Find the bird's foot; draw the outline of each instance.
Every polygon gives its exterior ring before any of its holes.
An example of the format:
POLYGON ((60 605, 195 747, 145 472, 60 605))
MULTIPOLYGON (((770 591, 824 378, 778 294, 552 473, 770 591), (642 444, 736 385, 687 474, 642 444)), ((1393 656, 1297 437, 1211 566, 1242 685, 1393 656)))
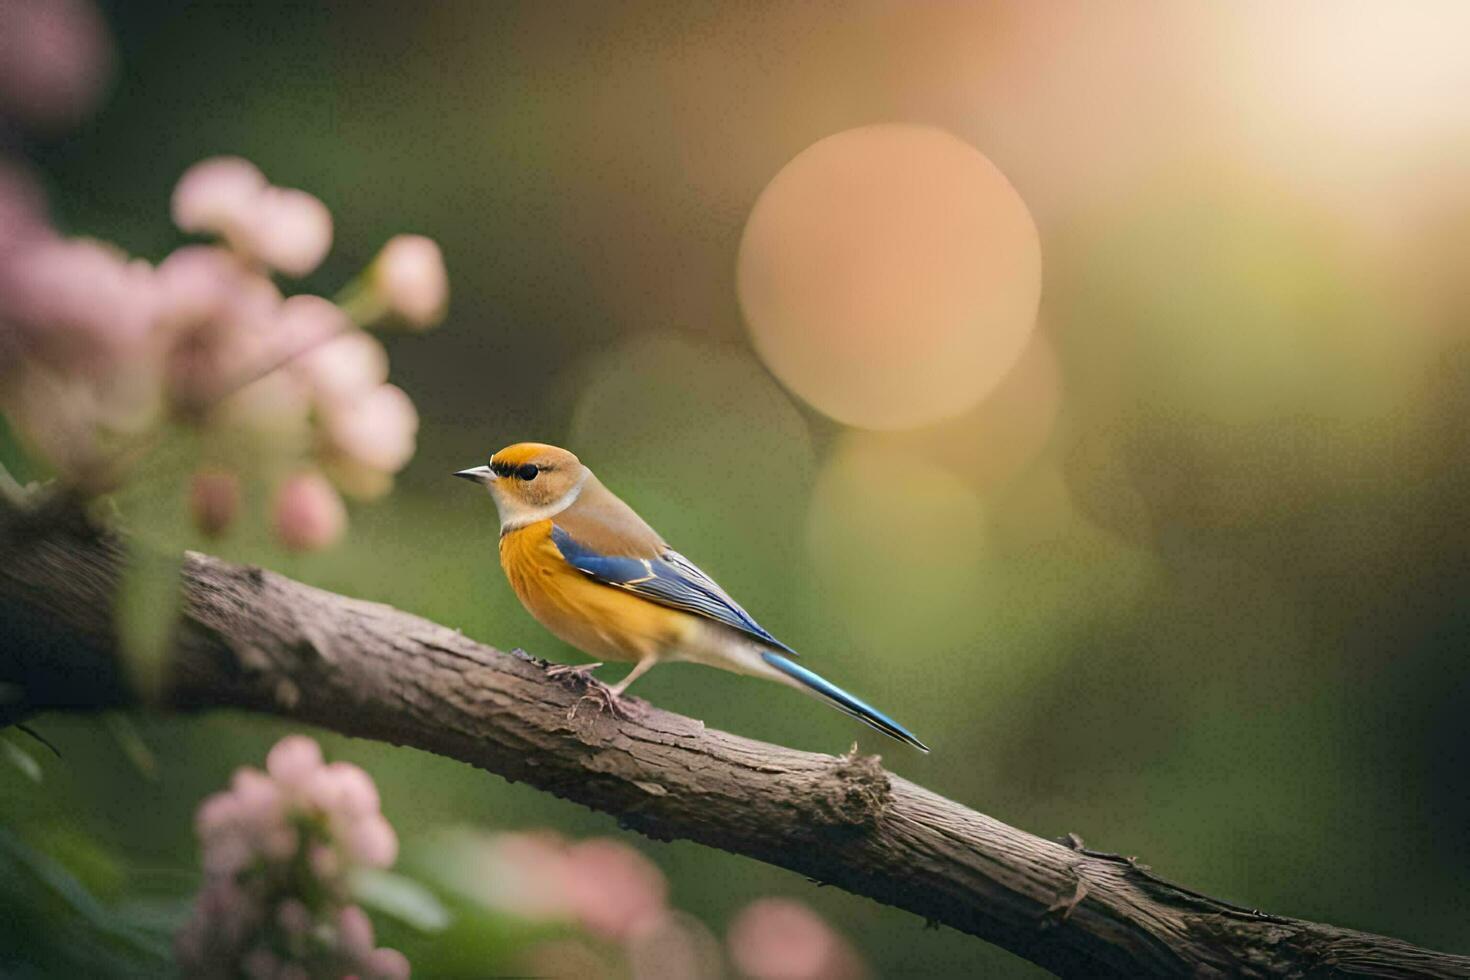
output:
POLYGON ((546 676, 550 678, 579 677, 586 683, 596 682, 591 676, 591 672, 603 665, 600 661, 581 665, 551 664, 546 669, 546 676))
POLYGON ((585 703, 591 702, 599 712, 605 710, 615 718, 622 720, 634 720, 641 714, 644 703, 635 698, 622 696, 614 690, 596 679, 588 676, 586 688, 582 696, 572 705, 567 714, 568 722, 575 718, 579 708, 585 703))

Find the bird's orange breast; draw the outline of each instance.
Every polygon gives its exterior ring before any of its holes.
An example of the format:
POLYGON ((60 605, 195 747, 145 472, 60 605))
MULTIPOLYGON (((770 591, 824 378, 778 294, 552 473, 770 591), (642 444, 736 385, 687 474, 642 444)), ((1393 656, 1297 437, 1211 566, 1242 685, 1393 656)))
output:
POLYGON ((599 583, 567 563, 551 537, 553 521, 548 519, 505 533, 500 540, 500 562, 513 589, 526 609, 557 637, 598 659, 634 661, 671 652, 686 640, 694 626, 691 616, 640 598, 624 590, 599 583))

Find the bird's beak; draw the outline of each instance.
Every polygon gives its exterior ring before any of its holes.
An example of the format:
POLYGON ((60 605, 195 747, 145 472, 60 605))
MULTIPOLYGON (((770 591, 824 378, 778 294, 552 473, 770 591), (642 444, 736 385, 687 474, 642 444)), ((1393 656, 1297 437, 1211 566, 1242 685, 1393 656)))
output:
POLYGON ((487 466, 483 465, 455 472, 454 476, 479 483, 483 485, 488 485, 497 479, 496 474, 487 466))

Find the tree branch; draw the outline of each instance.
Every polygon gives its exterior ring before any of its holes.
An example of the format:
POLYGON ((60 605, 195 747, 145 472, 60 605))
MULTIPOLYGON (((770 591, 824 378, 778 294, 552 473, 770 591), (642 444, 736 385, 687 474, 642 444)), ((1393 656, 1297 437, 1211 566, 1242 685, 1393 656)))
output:
MULTIPOLYGON (((1240 908, 1164 881, 1129 859, 1025 833, 885 772, 877 758, 804 753, 708 729, 698 720, 651 708, 635 720, 620 720, 580 702, 579 680, 549 680, 540 660, 493 650, 444 627, 389 607, 320 591, 269 572, 190 553, 183 570, 184 611, 169 660, 164 708, 241 708, 295 719, 351 735, 409 745, 468 763, 615 816, 626 826, 660 840, 684 838, 774 864, 987 940, 1060 974, 1076 976, 1470 976, 1470 957, 1434 953, 1401 941, 1240 908)), ((12 509, 0 529, 0 724, 50 709, 99 709, 133 702, 122 675, 110 614, 121 556, 116 541, 75 521, 19 517, 12 509)))

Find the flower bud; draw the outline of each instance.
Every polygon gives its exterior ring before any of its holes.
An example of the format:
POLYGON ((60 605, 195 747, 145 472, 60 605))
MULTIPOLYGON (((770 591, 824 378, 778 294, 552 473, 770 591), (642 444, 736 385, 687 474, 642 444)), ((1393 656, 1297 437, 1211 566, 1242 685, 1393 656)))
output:
POLYGON ((347 402, 330 406, 325 413, 325 426, 328 439, 335 449, 371 468, 388 473, 401 469, 413 455, 418 424, 418 415, 412 402, 404 392, 395 386, 384 384, 347 402))
POLYGON ((328 767, 335 776, 338 788, 337 795, 337 806, 345 815, 355 818, 377 813, 380 809, 380 798, 374 782, 368 774, 358 766, 345 762, 333 762, 328 767))
POLYGON ((304 470, 283 482, 276 495, 274 518, 275 531, 282 544, 292 550, 319 550, 336 542, 345 530, 347 517, 344 505, 338 493, 319 472, 304 470))
POLYGON ((385 868, 392 865, 397 856, 398 844, 396 833, 386 819, 378 813, 354 819, 344 833, 345 845, 350 856, 356 862, 368 867, 385 868))
POLYGON ((185 232, 220 235, 233 243, 254 220, 259 198, 268 185, 261 171, 246 159, 234 156, 219 156, 202 160, 187 169, 175 187, 171 202, 171 213, 176 226, 185 232))
POLYGON ((610 839, 596 838, 573 845, 567 855, 570 898, 578 918, 590 931, 614 939, 624 939, 639 935, 656 924, 666 910, 667 883, 658 868, 634 848, 610 839))
POLYGON ((293 362, 293 368, 312 388, 318 401, 344 401, 373 389, 387 381, 388 373, 388 357, 381 344, 371 336, 352 330, 305 352, 293 362))
POLYGON ((365 957, 373 951, 374 931, 370 920, 360 906, 350 905, 343 908, 338 912, 336 921, 338 950, 352 958, 357 959, 365 957))
POLYGON ((288 735, 280 740, 267 754, 266 763, 267 772, 276 780, 286 786, 297 789, 303 786, 312 773, 324 764, 320 748, 315 740, 303 735, 288 735))
POLYGON ((330 249, 333 233, 331 213, 319 199, 305 191, 271 186, 261 192, 240 246, 245 251, 288 276, 298 278, 308 275, 318 267, 330 249))
POLYGON ((388 313, 413 329, 425 330, 441 322, 446 312, 448 299, 448 282, 441 251, 434 241, 424 236, 404 234, 390 239, 373 262, 370 272, 372 288, 388 313))
POLYGON ((408 959, 398 950, 384 947, 375 950, 362 960, 362 971, 364 976, 373 980, 409 980, 411 969, 408 959))
POLYGON ((780 898, 766 898, 752 903, 739 913, 729 929, 728 941, 732 958, 742 975, 758 980, 846 980, 865 976, 866 972, 857 956, 823 919, 801 902, 780 898))

